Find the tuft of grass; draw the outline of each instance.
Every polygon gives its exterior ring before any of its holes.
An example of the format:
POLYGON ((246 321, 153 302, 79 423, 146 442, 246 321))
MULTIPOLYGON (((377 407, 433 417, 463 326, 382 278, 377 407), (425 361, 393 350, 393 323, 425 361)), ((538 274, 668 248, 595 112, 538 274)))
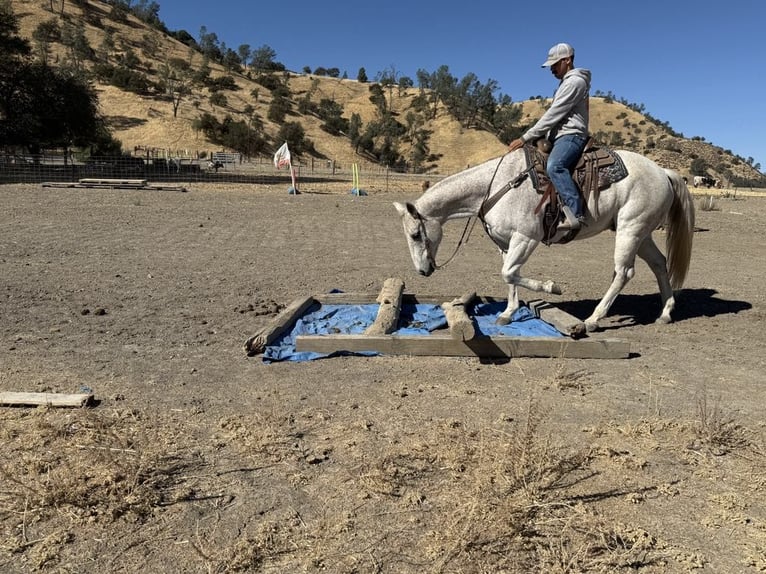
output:
POLYGON ((717 204, 715 199, 712 195, 708 195, 701 198, 699 204, 699 208, 703 211, 720 211, 720 207, 717 204))
POLYGON ((712 406, 708 402, 707 393, 703 392, 697 397, 696 410, 697 416, 694 427, 696 440, 694 444, 695 448, 705 447, 711 453, 717 455, 724 455, 735 449, 747 447, 749 443, 744 428, 735 421, 734 417, 724 412, 718 399, 712 406))

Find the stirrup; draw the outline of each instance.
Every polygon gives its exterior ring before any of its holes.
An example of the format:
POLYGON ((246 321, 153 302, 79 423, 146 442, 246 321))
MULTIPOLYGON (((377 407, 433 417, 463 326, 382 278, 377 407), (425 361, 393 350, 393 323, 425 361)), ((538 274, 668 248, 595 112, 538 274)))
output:
POLYGON ((585 219, 584 216, 576 216, 568 206, 565 205, 560 209, 564 219, 558 225, 558 229, 564 231, 575 231, 580 229, 584 224, 585 219))
POLYGON ((580 219, 576 219, 574 222, 570 222, 566 217, 563 221, 558 224, 557 230, 562 231, 571 231, 578 230, 582 227, 582 222, 580 219))

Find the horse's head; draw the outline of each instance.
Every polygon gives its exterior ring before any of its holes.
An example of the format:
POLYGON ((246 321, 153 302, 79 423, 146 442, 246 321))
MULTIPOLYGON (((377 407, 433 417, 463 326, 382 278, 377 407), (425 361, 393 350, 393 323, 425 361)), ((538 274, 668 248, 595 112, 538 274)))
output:
POLYGON ((404 203, 394 202, 395 206, 402 219, 405 234, 414 266, 421 275, 430 276, 437 267, 435 258, 442 238, 442 224, 435 219, 427 218, 420 214, 414 204, 408 202, 404 203))

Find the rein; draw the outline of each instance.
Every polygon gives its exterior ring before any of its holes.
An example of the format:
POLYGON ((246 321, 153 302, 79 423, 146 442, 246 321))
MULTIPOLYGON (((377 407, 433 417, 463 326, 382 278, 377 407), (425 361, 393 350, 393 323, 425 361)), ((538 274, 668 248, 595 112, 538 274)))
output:
MULTIPOLYGON (((517 187, 524 179, 528 175, 529 169, 523 172, 503 188, 493 197, 493 201, 486 207, 488 199, 490 195, 492 185, 499 169, 504 159, 510 152, 508 152, 501 157, 496 166, 488 185, 477 216, 482 222, 488 235, 489 233, 484 220, 484 216, 499 199, 503 195, 512 187, 517 187)), ((421 219, 421 232, 425 239, 428 257, 435 270, 443 269, 449 263, 454 259, 463 243, 467 243, 476 221, 473 217, 469 217, 459 240, 453 252, 444 263, 440 265, 436 263, 435 257, 433 256, 430 242, 427 236, 424 224, 421 219)))
POLYGON ((486 224, 484 220, 485 215, 489 212, 510 189, 518 187, 530 174, 535 168, 535 164, 530 165, 529 167, 521 172, 512 180, 499 189, 497 193, 490 198, 491 186, 502 161, 505 156, 503 156, 495 169, 495 173, 490 181, 486 194, 479 211, 479 217, 485 225, 486 230, 486 224))
POLYGON ((443 269, 457 254, 461 246, 468 241, 468 239, 473 229, 476 220, 469 217, 469 218, 458 242, 453 252, 447 260, 440 265, 436 263, 435 257, 432 254, 431 244, 425 232, 425 227, 421 219, 422 232, 425 239, 428 257, 435 270, 443 269), (473 223, 471 223, 472 219, 473 219, 473 223))

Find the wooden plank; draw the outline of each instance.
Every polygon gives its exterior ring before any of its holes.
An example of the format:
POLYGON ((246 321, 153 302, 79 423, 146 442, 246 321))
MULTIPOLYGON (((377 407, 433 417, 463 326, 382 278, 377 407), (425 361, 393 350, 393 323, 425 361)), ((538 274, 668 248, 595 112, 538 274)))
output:
POLYGON ((306 296, 295 300, 278 314, 270 324, 262 328, 247 340, 244 345, 244 349, 249 356, 265 352, 265 348, 286 331, 292 327, 296 320, 302 316, 305 312, 315 301, 312 296, 306 296))
POLYGON ((576 339, 583 338, 587 334, 584 322, 543 300, 532 300, 527 305, 535 316, 555 327, 561 333, 576 339))
POLYGON ((79 185, 78 183, 70 182, 43 182, 40 186, 45 187, 70 188, 78 187, 79 185))
POLYGON ((454 299, 441 305, 446 317, 451 336, 455 339, 463 341, 467 341, 475 338, 476 332, 473 321, 468 315, 465 308, 476 298, 476 292, 471 292, 459 298, 454 299))
POLYGON ((187 188, 183 186, 177 185, 152 184, 150 184, 143 189, 152 190, 165 190, 174 191, 187 192, 187 188))
POLYGON ((563 337, 478 337, 468 341, 460 341, 445 333, 433 333, 428 335, 416 336, 381 335, 305 335, 296 337, 296 350, 329 353, 340 351, 358 352, 371 351, 392 355, 427 356, 472 356, 488 358, 538 357, 558 358, 620 359, 629 357, 630 352, 630 342, 613 339, 585 339, 576 341, 563 337))
POLYGON ((365 330, 365 334, 374 335, 382 335, 391 333, 396 330, 398 324, 401 308, 402 294, 404 287, 404 280, 397 278, 389 278, 384 281, 383 286, 377 300, 379 307, 375 321, 365 330))
POLYGON ((0 392, 0 404, 8 406, 39 406, 44 405, 54 407, 81 407, 86 406, 92 402, 93 398, 93 394, 89 393, 68 394, 50 393, 25 392, 0 392))
POLYGON ((133 179, 111 178, 80 178, 78 183, 89 185, 101 185, 124 186, 140 186, 142 187, 147 185, 147 180, 143 179, 133 179))

